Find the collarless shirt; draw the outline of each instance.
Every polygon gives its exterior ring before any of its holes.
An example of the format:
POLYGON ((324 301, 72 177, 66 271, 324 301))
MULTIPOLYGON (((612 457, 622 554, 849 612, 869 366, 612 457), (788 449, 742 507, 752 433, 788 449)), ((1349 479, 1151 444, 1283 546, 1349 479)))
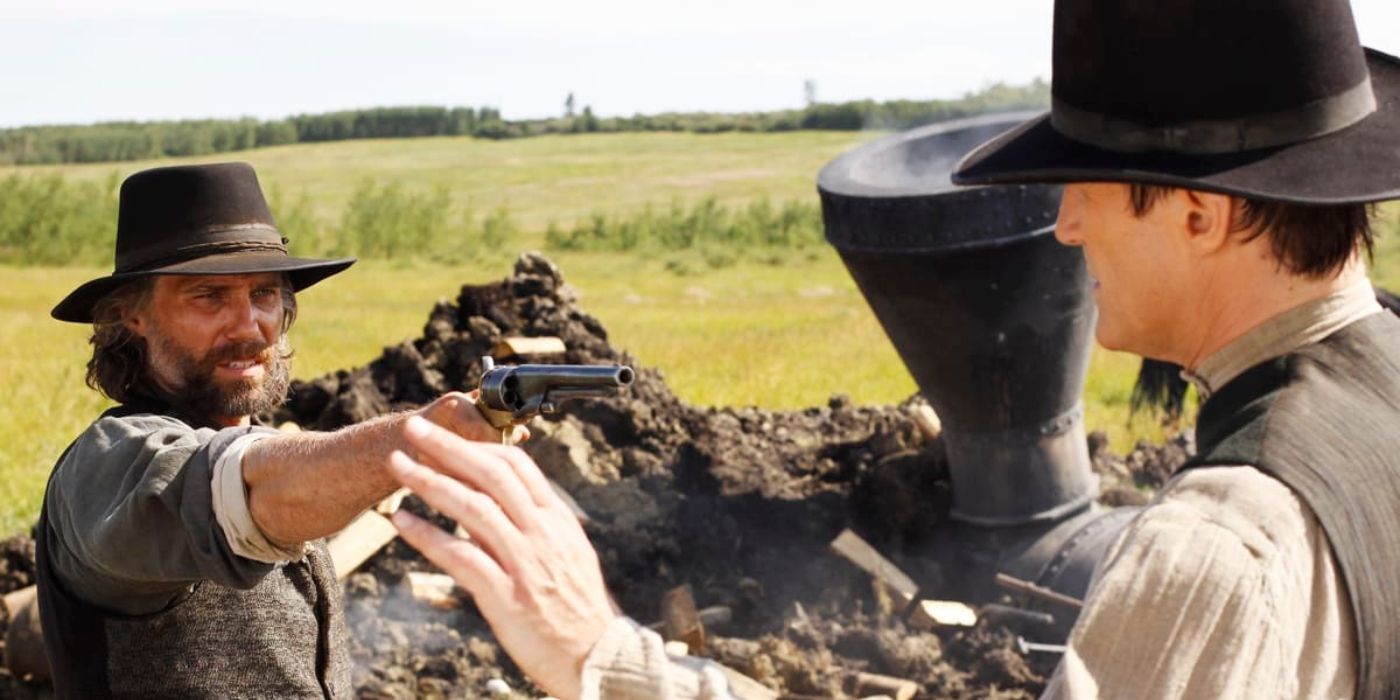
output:
MULTIPOLYGON (((1126 530, 1099 566, 1063 659, 1043 697, 1054 698, 1352 698, 1356 687, 1356 644, 1351 605, 1324 531, 1313 512, 1284 484, 1249 465, 1196 468, 1174 476, 1126 530)), ((1364 279, 1324 297, 1298 306, 1261 323, 1183 375, 1196 386, 1203 399, 1251 367, 1316 342, 1380 309, 1369 281, 1364 279)))

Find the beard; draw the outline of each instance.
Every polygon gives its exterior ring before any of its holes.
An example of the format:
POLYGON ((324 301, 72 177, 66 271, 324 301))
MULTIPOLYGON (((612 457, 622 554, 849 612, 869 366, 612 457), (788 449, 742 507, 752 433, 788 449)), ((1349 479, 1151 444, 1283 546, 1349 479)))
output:
POLYGON ((217 348, 203 357, 197 357, 168 336, 156 331, 147 339, 149 368, 153 377, 175 402, 187 410, 205 418, 249 416, 276 408, 285 401, 289 384, 290 347, 286 334, 280 335, 275 345, 259 341, 240 342, 217 348), (240 359, 253 358, 265 368, 262 376, 221 382, 216 378, 217 364, 240 359))

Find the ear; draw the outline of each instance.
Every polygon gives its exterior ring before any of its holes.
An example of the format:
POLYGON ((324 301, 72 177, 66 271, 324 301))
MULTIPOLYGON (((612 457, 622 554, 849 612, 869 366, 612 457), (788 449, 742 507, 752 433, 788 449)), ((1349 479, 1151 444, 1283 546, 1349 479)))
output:
POLYGON ((1211 254, 1224 247, 1229 240, 1234 218, 1235 199, 1228 195, 1184 189, 1179 189, 1177 194, 1181 208, 1179 213, 1182 218, 1183 229, 1187 235, 1188 246, 1201 255, 1211 254))
POLYGON ((144 339, 151 322, 147 317, 147 311, 144 310, 136 313, 130 313, 124 314, 123 325, 134 335, 144 339))

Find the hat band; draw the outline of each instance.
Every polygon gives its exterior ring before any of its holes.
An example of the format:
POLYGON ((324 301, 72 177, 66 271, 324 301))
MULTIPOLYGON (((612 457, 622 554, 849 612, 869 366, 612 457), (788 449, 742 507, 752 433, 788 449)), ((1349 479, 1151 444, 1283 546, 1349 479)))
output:
POLYGON ((1149 126, 1105 114, 1079 109, 1057 99, 1052 99, 1051 124, 1058 132, 1071 139, 1112 151, 1126 153, 1162 152, 1201 155, 1226 154, 1293 144, 1339 131, 1360 121, 1377 110, 1377 103, 1369 76, 1356 85, 1340 93, 1283 111, 1234 119, 1193 121, 1167 126, 1149 126))
POLYGON ((199 236, 198 242, 179 246, 157 245, 117 254, 116 273, 143 271, 204 256, 233 252, 274 251, 286 252, 286 246, 280 232, 264 224, 251 224, 206 231, 199 236))

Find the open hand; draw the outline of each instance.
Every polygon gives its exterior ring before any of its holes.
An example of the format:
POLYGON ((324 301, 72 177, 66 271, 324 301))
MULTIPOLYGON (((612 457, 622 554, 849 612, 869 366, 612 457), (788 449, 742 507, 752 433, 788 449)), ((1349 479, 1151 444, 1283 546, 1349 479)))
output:
POLYGON ((565 700, 580 696, 583 660, 617 614, 608 596, 596 554, 574 514, 557 496, 534 462, 519 448, 470 441, 416 416, 405 423, 404 432, 409 444, 418 451, 418 461, 396 450, 389 459, 389 473, 434 508, 459 522, 472 539, 458 538, 402 510, 393 519, 403 538, 470 592, 500 642, 522 670, 550 693, 565 700))

